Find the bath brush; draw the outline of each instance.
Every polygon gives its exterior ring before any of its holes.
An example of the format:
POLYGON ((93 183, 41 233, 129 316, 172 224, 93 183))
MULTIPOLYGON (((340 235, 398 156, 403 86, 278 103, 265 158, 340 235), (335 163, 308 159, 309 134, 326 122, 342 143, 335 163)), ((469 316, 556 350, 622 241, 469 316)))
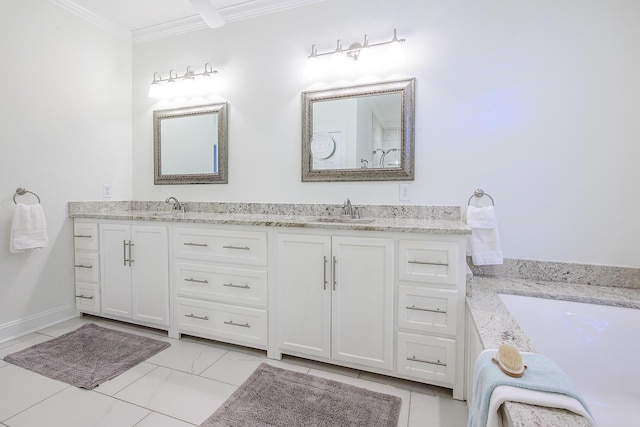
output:
POLYGON ((526 367, 523 362, 523 360, 518 349, 513 346, 507 344, 503 344, 499 346, 497 353, 494 355, 493 359, 498 365, 502 372, 512 377, 518 378, 523 376, 526 367))

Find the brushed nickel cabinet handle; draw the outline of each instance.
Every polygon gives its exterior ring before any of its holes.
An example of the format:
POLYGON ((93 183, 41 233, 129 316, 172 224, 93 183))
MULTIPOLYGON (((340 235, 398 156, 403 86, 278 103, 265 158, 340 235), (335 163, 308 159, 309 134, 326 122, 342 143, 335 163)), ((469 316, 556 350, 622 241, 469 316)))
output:
POLYGON ((437 361, 431 361, 423 359, 416 358, 415 356, 405 358, 409 361, 415 361, 423 363, 433 364, 434 365, 447 367, 447 364, 442 362, 438 359, 437 361))
POLYGON ((200 320, 209 320, 208 316, 198 316, 194 314, 185 314, 187 315, 183 315, 188 318, 192 318, 200 320))
POLYGON ((131 266, 134 261, 132 258, 132 247, 135 246, 131 241, 131 240, 128 241, 129 253, 129 260, 128 258, 129 267, 131 267, 131 266))
POLYGON ((209 283, 207 279, 202 280, 191 278, 187 278, 183 280, 189 282, 203 283, 205 284, 209 283))
POLYGON ((335 292, 336 288, 336 271, 337 259, 334 255, 333 257, 333 269, 332 273, 333 285, 333 289, 335 292))
POLYGON ((249 323, 243 323, 245 324, 239 323, 237 323, 233 321, 226 321, 223 323, 229 325, 233 326, 237 326, 240 327, 249 328, 251 327, 249 323))
POLYGON ((326 256, 323 256, 323 279, 324 285, 323 289, 326 290, 327 286, 327 276, 326 272, 327 266, 328 261, 326 256))
POLYGON ((184 242, 183 245, 188 246, 206 247, 208 247, 208 244, 206 243, 198 243, 188 242, 184 242))
POLYGON ((91 300, 95 298, 92 296, 86 296, 82 294, 78 295, 76 295, 76 298, 86 299, 91 300))
POLYGON ((124 241, 123 239, 123 265, 126 266, 127 266, 127 253, 126 249, 128 244, 125 239, 124 241))
POLYGON ((411 264, 427 265, 440 266, 448 266, 448 263, 444 262, 430 262, 414 260, 409 260, 408 263, 411 264))
POLYGON ((223 283, 223 286, 226 287, 236 288, 245 289, 250 289, 250 286, 248 285, 236 285, 232 283, 223 283))
POLYGON ((410 306, 406 306, 405 308, 409 310, 421 311, 428 312, 441 313, 445 314, 448 312, 438 309, 430 309, 417 307, 414 305, 410 306))
POLYGON ((74 234, 73 238, 91 238, 94 236, 90 235, 78 235, 74 234))
POLYGON ((94 267, 91 265, 76 264, 75 266, 74 264, 75 267, 80 268, 90 269, 94 267))
POLYGON ((245 250, 250 250, 250 248, 246 246, 241 246, 243 247, 238 246, 228 245, 223 245, 222 247, 225 249, 245 250))

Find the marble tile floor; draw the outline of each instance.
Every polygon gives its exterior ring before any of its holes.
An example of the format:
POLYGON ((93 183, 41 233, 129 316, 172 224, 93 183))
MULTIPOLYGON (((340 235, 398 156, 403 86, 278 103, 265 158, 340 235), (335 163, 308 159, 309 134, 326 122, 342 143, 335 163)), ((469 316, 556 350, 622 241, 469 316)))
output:
POLYGON ((85 316, 64 322, 17 339, 0 344, 0 359, 6 355, 73 330, 86 322, 90 322, 171 342, 171 347, 91 391, 81 389, 48 378, 0 360, 0 426, 13 427, 111 427, 184 427, 197 426, 212 414, 262 362, 283 368, 307 373, 340 381, 380 392, 396 395, 403 399, 398 426, 417 427, 462 427, 467 425, 467 404, 452 399, 450 390, 286 356, 280 361, 267 359, 264 352, 191 337, 176 340, 168 338, 165 332, 89 316, 85 316))

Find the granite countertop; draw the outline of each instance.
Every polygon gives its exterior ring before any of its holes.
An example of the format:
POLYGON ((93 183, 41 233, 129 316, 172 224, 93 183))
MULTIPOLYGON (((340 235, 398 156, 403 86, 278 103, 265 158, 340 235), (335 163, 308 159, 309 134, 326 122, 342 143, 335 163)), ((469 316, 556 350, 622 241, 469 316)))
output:
POLYGON ((303 228, 316 228, 350 230, 450 234, 470 234, 470 228, 453 215, 430 214, 413 217, 409 214, 398 213, 396 209, 391 216, 379 207, 366 208, 360 219, 344 218, 337 214, 335 208, 300 209, 299 212, 281 209, 264 209, 260 210, 239 208, 221 212, 207 211, 188 211, 184 213, 179 211, 150 209, 132 209, 125 205, 83 204, 78 201, 73 206, 70 202, 69 217, 76 218, 110 219, 142 221, 159 221, 163 222, 240 225, 303 228), (367 210, 371 211, 371 216, 367 215, 367 210))
MULTIPOLYGON (((512 344, 522 351, 536 352, 535 348, 526 335, 518 326, 515 320, 499 298, 499 293, 520 295, 626 307, 640 309, 640 289, 549 282, 510 278, 474 276, 467 289, 467 303, 484 348, 496 348, 503 343, 512 344)), ((504 407, 505 416, 511 421, 511 425, 519 427, 531 427, 544 425, 588 427, 589 423, 582 417, 567 411, 511 402, 505 402, 504 407)))

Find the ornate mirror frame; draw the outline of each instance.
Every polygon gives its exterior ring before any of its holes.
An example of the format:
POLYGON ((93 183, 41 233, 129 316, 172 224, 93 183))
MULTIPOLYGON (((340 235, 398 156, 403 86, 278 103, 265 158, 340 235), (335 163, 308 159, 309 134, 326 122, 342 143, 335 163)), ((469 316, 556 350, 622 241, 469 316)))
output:
POLYGON ((335 181, 371 181, 414 180, 414 155, 415 143, 414 138, 415 116, 415 78, 410 79, 369 84, 315 91, 302 92, 302 182, 335 181), (313 119, 313 109, 315 103, 342 99, 366 97, 396 93, 401 94, 401 112, 400 167, 392 167, 341 169, 313 169, 313 156, 311 150, 311 142, 314 134, 313 119))
POLYGON ((228 184, 228 107, 227 103, 220 103, 200 106, 153 111, 154 141, 154 184, 228 184), (192 117, 200 115, 217 115, 217 173, 196 173, 162 174, 162 121, 167 120, 176 120, 182 118, 192 117))

